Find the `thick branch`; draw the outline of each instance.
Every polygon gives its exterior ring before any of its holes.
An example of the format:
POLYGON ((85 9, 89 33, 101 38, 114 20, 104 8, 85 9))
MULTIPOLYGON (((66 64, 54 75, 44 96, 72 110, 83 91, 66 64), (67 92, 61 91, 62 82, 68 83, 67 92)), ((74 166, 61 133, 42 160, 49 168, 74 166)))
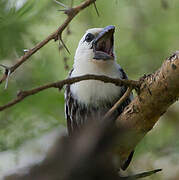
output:
POLYGON ((140 89, 140 93, 124 111, 118 118, 116 122, 117 126, 121 128, 121 127, 125 128, 125 137, 122 139, 125 141, 120 142, 116 151, 119 154, 122 161, 127 158, 129 154, 142 139, 146 134, 148 132, 152 129, 155 124, 159 119, 167 110, 169 106, 178 100, 179 94, 179 51, 163 62, 163 63, 161 68, 154 73, 145 77, 141 79, 142 83, 140 89))
MULTIPOLYGON (((23 56, 18 59, 17 58, 17 63, 10 67, 8 70, 10 73, 10 74, 12 73, 20 66, 30 57, 35 53, 49 42, 49 41, 54 40, 58 40, 58 37, 62 38, 61 37, 61 35, 64 30, 75 16, 82 10, 84 9, 96 1, 97 0, 86 0, 79 5, 73 8, 67 9, 65 12, 66 15, 67 13, 67 17, 63 24, 54 32, 48 36, 48 37, 31 49, 28 50, 23 56)), ((0 85, 5 79, 6 81, 7 76, 7 72, 5 72, 5 74, 1 77, 0 81, 0 85)))
POLYGON ((1 106, 0 107, 0 111, 4 110, 18 103, 23 100, 23 99, 27 97, 38 93, 46 89, 53 88, 57 88, 62 89, 64 85, 69 84, 70 84, 84 80, 88 80, 90 79, 103 81, 105 83, 112 83, 118 86, 120 86, 124 85, 129 86, 135 88, 139 86, 139 82, 138 81, 128 80, 124 80, 115 78, 111 78, 106 76, 101 75, 97 75, 87 74, 82 76, 70 78, 60 81, 52 83, 47 84, 27 91, 20 91, 15 99, 5 105, 1 106))

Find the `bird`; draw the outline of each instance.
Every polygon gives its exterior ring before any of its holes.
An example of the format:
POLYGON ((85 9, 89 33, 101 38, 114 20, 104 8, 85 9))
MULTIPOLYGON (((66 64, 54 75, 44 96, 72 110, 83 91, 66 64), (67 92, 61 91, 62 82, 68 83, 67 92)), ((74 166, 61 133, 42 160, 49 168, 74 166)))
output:
MULTIPOLYGON (((73 135, 73 133, 82 128, 84 124, 92 119, 101 119, 110 108, 123 96, 127 89, 127 86, 117 86, 111 83, 105 83, 100 81, 94 80, 85 80, 70 85, 66 85, 65 92, 65 114, 67 122, 67 127, 69 135, 73 135)), ((69 74, 69 78, 83 75, 87 74, 102 75, 108 76, 114 78, 128 79, 127 75, 121 67, 116 61, 116 56, 114 46, 114 38, 115 26, 111 25, 102 28, 96 28, 88 29, 85 33, 82 38, 79 42, 74 58, 74 62, 73 67, 69 74)), ((117 109, 113 114, 114 119, 118 117, 123 111, 126 106, 132 101, 133 97, 132 92, 121 105, 117 109)), ((134 152, 132 151, 125 163, 121 166, 124 171, 128 166, 132 158, 134 152)))

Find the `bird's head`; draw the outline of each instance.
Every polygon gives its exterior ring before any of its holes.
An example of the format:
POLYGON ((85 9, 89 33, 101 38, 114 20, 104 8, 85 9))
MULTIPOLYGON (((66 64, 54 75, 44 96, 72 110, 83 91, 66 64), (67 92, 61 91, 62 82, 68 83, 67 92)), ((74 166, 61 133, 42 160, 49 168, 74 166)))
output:
POLYGON ((114 60, 115 57, 114 52, 114 35, 115 27, 113 26, 108 26, 104 28, 95 28, 87 30, 85 34, 80 41, 78 47, 76 51, 75 57, 75 61, 80 61, 78 60, 85 61, 91 61, 89 60, 98 61, 103 61, 114 60))

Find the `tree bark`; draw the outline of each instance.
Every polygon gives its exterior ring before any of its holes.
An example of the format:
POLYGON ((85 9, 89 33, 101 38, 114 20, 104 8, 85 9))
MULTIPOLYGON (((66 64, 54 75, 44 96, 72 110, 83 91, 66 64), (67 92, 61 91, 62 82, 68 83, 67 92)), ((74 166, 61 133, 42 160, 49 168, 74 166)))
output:
POLYGON ((121 161, 123 161, 127 158, 129 154, 149 131, 153 128, 155 124, 164 113, 166 112, 170 105, 177 101, 179 96, 179 51, 178 51, 167 59, 164 62, 160 69, 154 73, 146 76, 140 79, 141 83, 138 96, 136 97, 128 107, 127 106, 121 115, 120 115, 116 121, 117 126, 121 128, 121 127, 125 128, 125 136, 121 142, 121 137, 117 148, 115 148, 116 153, 120 156, 121 161))

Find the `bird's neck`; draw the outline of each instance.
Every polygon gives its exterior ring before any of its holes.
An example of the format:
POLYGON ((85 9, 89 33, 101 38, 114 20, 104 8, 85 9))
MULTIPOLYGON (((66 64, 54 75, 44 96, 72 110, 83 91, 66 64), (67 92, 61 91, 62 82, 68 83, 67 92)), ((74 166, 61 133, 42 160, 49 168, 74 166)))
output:
POLYGON ((105 75, 109 75, 110 76, 119 66, 116 62, 115 60, 98 60, 90 58, 91 59, 84 58, 76 59, 76 57, 74 63, 73 67, 75 71, 79 73, 78 75, 89 74, 105 75))
MULTIPOLYGON (((114 84, 108 83, 104 83, 100 81, 92 80, 85 80, 87 81, 82 81, 71 85, 71 89, 72 93, 77 100, 81 103, 86 105, 90 105, 92 104, 96 106, 101 105, 101 103, 106 102, 112 102, 115 98, 116 100, 116 96, 120 95, 120 87, 115 86, 114 84)), ((78 63, 77 60, 74 64, 74 69, 71 75, 72 77, 87 74, 105 75, 108 76, 115 78, 120 78, 121 76, 119 69, 121 67, 114 61, 107 61, 109 62, 103 61, 92 60, 90 61, 85 61, 78 63)))

